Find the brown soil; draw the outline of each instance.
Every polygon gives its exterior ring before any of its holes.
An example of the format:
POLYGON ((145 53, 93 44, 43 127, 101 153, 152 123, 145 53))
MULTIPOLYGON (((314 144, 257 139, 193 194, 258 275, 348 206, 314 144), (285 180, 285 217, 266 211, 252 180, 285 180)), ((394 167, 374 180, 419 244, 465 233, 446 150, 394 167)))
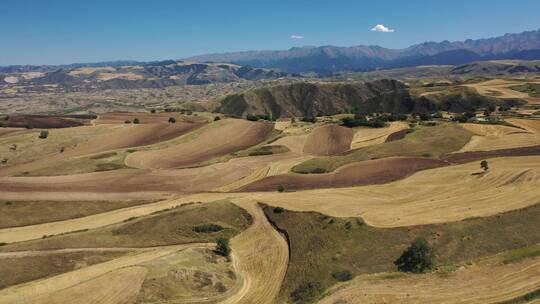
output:
POLYGON ((88 118, 84 116, 78 117, 80 116, 69 117, 37 115, 17 115, 13 116, 10 116, 8 120, 3 123, 8 127, 13 127, 24 128, 28 127, 39 128, 62 128, 79 126, 90 123, 88 118))
POLYGON ((441 157, 442 160, 448 162, 457 164, 461 164, 487 158, 501 157, 516 156, 523 156, 540 155, 540 145, 535 146, 506 149, 503 149, 487 151, 476 151, 457 153, 448 154, 441 157))
POLYGON ((240 191, 252 192, 253 191, 275 191, 281 184, 288 190, 327 188, 343 187, 386 183, 407 177, 413 173, 422 170, 444 166, 444 162, 439 160, 426 158, 386 158, 382 159, 366 161, 343 167, 334 173, 324 174, 286 174, 268 177, 248 185, 240 189, 240 191))
POLYGON ((124 124, 126 120, 132 121, 136 118, 138 118, 141 124, 145 124, 168 123, 169 117, 174 117, 178 121, 182 120, 182 114, 177 112, 165 113, 166 112, 157 113, 153 113, 143 112, 139 113, 135 112, 113 112, 109 113, 104 113, 99 115, 95 122, 97 124, 124 124))
POLYGON ((386 138, 385 142, 389 142, 399 140, 405 138, 405 136, 411 131, 408 129, 404 129, 399 131, 398 131, 391 134, 386 138))
POLYGON ((353 137, 353 133, 352 129, 336 125, 324 125, 313 130, 308 136, 305 143, 303 151, 306 153, 314 155, 335 155, 350 150, 353 137))
POLYGON ((131 167, 146 169, 168 169, 194 166, 204 161, 221 156, 250 147, 263 141, 272 134, 273 124, 260 122, 252 122, 244 120, 229 119, 225 121, 216 123, 215 127, 210 128, 201 134, 196 138, 187 142, 163 149, 137 152, 130 155, 126 158, 126 164, 131 167))

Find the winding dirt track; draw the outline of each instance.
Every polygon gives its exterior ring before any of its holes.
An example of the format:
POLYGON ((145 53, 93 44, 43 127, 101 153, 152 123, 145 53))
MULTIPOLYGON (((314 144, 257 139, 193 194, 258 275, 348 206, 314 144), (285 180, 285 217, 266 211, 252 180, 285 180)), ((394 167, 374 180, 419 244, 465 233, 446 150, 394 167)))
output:
POLYGON ((324 304, 343 303, 442 303, 447 304, 460 303, 467 304, 476 303, 480 304, 495 303, 515 298, 540 288, 540 258, 533 258, 517 263, 505 265, 486 265, 482 264, 470 266, 445 276, 440 276, 436 274, 412 275, 407 275, 402 278, 394 279, 378 279, 374 276, 362 276, 349 283, 334 288, 330 295, 318 303, 324 304))
POLYGON ((198 137, 187 142, 162 149, 136 152, 129 155, 125 161, 126 165, 134 168, 149 169, 168 169, 192 166, 209 159, 247 148, 260 143, 270 135, 273 129, 273 124, 260 122, 252 122, 244 120, 232 119, 228 119, 215 123, 213 127, 200 134, 198 137))
POLYGON ((278 233, 267 220, 261 208, 253 201, 245 199, 234 199, 233 202, 239 206, 247 210, 253 217, 253 225, 243 232, 232 239, 231 246, 233 250, 233 261, 237 270, 243 281, 243 285, 239 292, 221 303, 226 304, 246 303, 247 304, 272 304, 278 294, 281 284, 286 273, 289 257, 288 246, 283 236, 278 233))

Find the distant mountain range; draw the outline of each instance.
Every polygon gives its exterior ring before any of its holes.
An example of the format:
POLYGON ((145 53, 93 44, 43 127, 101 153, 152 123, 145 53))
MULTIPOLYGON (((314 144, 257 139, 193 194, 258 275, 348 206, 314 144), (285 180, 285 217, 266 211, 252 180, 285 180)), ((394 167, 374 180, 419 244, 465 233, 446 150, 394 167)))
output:
POLYGON ((187 59, 202 62, 224 62, 261 68, 275 68, 287 73, 316 73, 320 75, 328 75, 336 72, 351 71, 364 71, 425 65, 459 65, 475 61, 516 59, 523 60, 533 60, 540 59, 540 30, 507 35, 486 39, 458 41, 426 42, 401 49, 390 49, 377 46, 358 46, 348 47, 326 46, 315 47, 313 46, 297 47, 281 51, 249 51, 196 56, 187 59))

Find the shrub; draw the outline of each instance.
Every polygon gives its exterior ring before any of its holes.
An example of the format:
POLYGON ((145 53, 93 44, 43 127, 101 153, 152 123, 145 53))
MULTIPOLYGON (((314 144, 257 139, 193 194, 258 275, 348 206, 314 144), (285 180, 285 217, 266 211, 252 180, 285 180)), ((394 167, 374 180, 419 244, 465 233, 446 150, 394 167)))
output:
POLYGON ((279 214, 284 212, 284 208, 280 207, 275 207, 273 210, 274 213, 279 214))
POLYGON ((156 113, 156 109, 151 109, 151 113, 153 114, 156 113))
POLYGON ((397 267, 399 271, 406 272, 421 273, 431 269, 434 267, 435 254, 434 250, 425 239, 421 238, 416 238, 411 244, 394 263, 397 267))
POLYGON ((279 185, 277 188, 277 191, 280 192, 284 192, 285 190, 284 186, 283 185, 279 185))
POLYGON ((200 225, 192 227, 192 231, 199 233, 211 233, 220 231, 224 229, 221 225, 215 224, 202 224, 204 225, 200 225))
POLYGON ((344 228, 348 230, 352 228, 352 223, 348 221, 344 224, 344 228))
POLYGON ((319 282, 309 282, 302 285, 295 289, 291 294, 292 300, 296 303, 313 303, 318 297, 323 290, 319 282))
POLYGON ((125 120, 124 122, 125 124, 129 124, 132 122, 129 120, 125 120))
POLYGON ((308 117, 304 117, 300 120, 304 122, 315 123, 316 121, 316 117, 312 116, 306 116, 308 117))
POLYGON ((134 124, 139 124, 140 122, 140 120, 138 118, 134 118, 133 121, 134 124))
POLYGON ((297 123, 296 122, 296 121, 295 117, 292 117, 291 120, 291 124, 297 123))
POLYGON ((337 280, 342 282, 351 280, 353 277, 352 273, 350 271, 346 270, 342 271, 339 271, 332 273, 332 277, 333 277, 337 280))
POLYGON ((48 137, 49 133, 47 130, 42 130, 40 133, 39 138, 44 139, 46 139, 48 137))
POLYGON ((227 257, 229 256, 231 251, 229 243, 229 240, 224 238, 221 238, 217 239, 217 245, 215 250, 216 254, 218 254, 227 257))
POLYGON ((218 116, 216 116, 215 118, 214 116, 214 121, 218 121, 222 119, 218 116))
POLYGON ((357 224, 360 226, 362 226, 366 224, 364 219, 362 217, 358 217, 356 220, 357 224))
POLYGON ((482 160, 484 161, 481 161, 480 165, 483 170, 486 171, 489 169, 487 160, 482 160))
POLYGON ((168 122, 171 123, 176 123, 176 119, 173 117, 169 117, 168 122))

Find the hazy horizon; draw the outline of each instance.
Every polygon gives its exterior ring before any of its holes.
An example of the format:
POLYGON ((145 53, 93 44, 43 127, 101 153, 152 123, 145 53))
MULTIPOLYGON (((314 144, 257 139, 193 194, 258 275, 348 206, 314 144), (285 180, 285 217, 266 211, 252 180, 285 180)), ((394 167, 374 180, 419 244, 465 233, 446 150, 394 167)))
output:
POLYGON ((253 3, 249 1, 238 1, 233 4, 214 1, 162 1, 151 5, 143 1, 116 1, 112 3, 100 0, 89 3, 74 3, 65 0, 51 1, 33 1, 3 3, 6 14, 1 22, 0 35, 4 45, 0 50, 0 65, 53 65, 127 60, 148 61, 185 58, 204 54, 243 51, 272 50, 284 50, 292 47, 334 45, 339 46, 376 45, 387 48, 402 48, 427 41, 456 41, 486 38, 540 29, 540 20, 534 16, 540 8, 540 2, 531 0, 508 3, 501 1, 486 1, 442 3, 433 3, 418 0, 405 3, 378 3, 344 0, 328 3, 324 1, 296 1, 292 3, 277 0, 270 3, 253 3))

